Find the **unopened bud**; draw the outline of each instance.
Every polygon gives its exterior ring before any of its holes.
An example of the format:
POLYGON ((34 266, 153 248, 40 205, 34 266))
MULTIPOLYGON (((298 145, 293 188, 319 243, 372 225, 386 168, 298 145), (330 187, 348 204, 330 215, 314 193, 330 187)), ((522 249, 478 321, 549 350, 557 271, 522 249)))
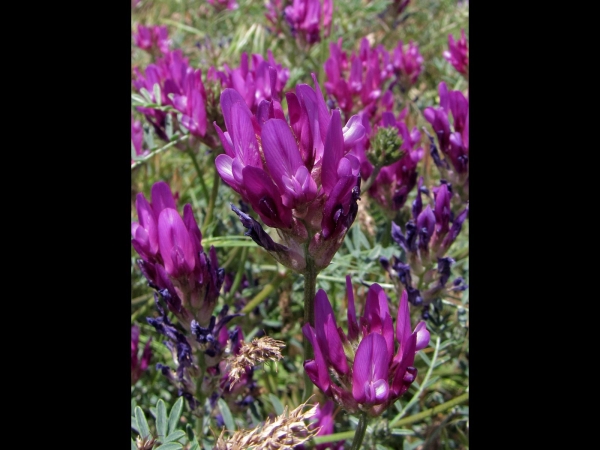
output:
POLYGON ((367 155, 370 162, 375 166, 381 167, 390 165, 399 160, 404 155, 404 151, 400 149, 403 143, 402 137, 398 132, 398 128, 392 126, 388 127, 379 127, 372 142, 372 149, 367 155))

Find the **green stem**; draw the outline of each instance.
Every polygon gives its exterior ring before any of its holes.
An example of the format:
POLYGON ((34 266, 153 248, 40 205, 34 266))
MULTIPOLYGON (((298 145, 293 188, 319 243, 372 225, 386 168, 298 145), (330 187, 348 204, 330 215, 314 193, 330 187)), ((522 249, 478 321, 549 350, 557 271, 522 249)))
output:
POLYGON ((378 175, 382 167, 378 166, 373 167, 373 171, 367 180, 361 186, 361 192, 367 192, 370 187, 371 187, 378 175))
POLYGON ((131 170, 141 165, 156 155, 180 143, 189 138, 189 135, 185 135, 180 137, 170 142, 164 146, 153 151, 147 155, 139 158, 136 158, 135 163, 131 165, 131 170))
POLYGON ((455 398, 437 406, 405 418, 395 423, 395 426, 398 427, 407 425, 418 422, 424 419, 445 411, 467 401, 469 397, 469 393, 467 392, 455 398))
POLYGON ((265 285, 263 289, 249 302, 246 305, 241 312, 247 314, 255 308, 267 297, 274 292, 285 278, 284 276, 277 274, 272 281, 265 285))
POLYGON ((411 399, 402 410, 389 424, 390 427, 394 427, 407 412, 411 408, 413 404, 417 402, 420 396, 424 390, 430 378, 438 356, 441 341, 439 335, 436 339, 436 342, 433 356, 430 361, 430 365, 426 374, 418 390, 411 399))
MULTIPOLYGON (((304 275, 304 324, 309 323, 313 328, 315 324, 314 319, 314 302, 316 290, 316 283, 318 272, 314 261, 308 252, 308 245, 307 243, 306 254, 306 267, 304 275)), ((304 388, 303 401, 306 401, 312 395, 313 387, 312 382, 305 370, 304 375, 305 390, 304 388)), ((314 358, 312 347, 307 339, 303 339, 304 361, 314 358)))
POLYGON ((230 289, 227 303, 229 304, 234 297, 237 290, 241 282, 242 276, 243 278, 245 264, 248 252, 248 247, 244 247, 241 255, 239 260, 239 264, 237 270, 234 280, 230 289))
POLYGON ((206 230, 211 222, 215 204, 218 193, 220 178, 218 171, 214 170, 213 184, 210 199, 208 203, 207 213, 206 214, 205 219, 203 223, 203 230, 206 230))
POLYGON ((205 198, 206 204, 208 205, 210 201, 209 193, 203 178, 203 174, 199 166, 195 155, 192 149, 188 146, 186 150, 191 159, 197 173, 202 191, 205 198))
POLYGON ((362 444, 364 437, 366 433, 368 417, 366 412, 362 412, 360 418, 359 423, 355 432, 354 438, 352 443, 351 450, 359 450, 362 444))

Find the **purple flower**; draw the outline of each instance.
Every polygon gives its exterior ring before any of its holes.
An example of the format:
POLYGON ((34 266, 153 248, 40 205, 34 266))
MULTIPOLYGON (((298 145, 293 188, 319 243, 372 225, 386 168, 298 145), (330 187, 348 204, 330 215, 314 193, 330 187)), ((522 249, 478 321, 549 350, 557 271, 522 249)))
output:
POLYGON ((313 347, 315 358, 304 362, 305 369, 310 378, 328 397, 332 398, 349 412, 366 411, 373 416, 378 416, 405 392, 416 377, 417 370, 413 365, 416 352, 428 346, 430 336, 423 321, 411 331, 408 293, 404 291, 401 298, 397 316, 395 330, 388 306, 388 297, 378 284, 373 284, 369 288, 362 318, 357 321, 350 276, 346 276, 348 299, 348 332, 347 336, 337 325, 334 313, 326 293, 322 290, 318 291, 315 298, 315 327, 305 324, 302 331, 313 347))
POLYGON ((423 68, 424 59, 420 53, 417 45, 411 41, 405 47, 400 39, 396 48, 394 49, 392 62, 394 69, 403 83, 405 89, 415 84, 417 79, 423 68))
POLYGON ((150 51, 154 48, 158 48, 161 53, 165 54, 169 51, 170 43, 168 36, 168 30, 166 26, 156 26, 146 27, 138 23, 137 32, 133 34, 135 45, 143 50, 150 51))
POLYGON ((466 176, 468 170, 469 136, 468 138, 469 105, 468 99, 459 91, 448 91, 446 84, 442 81, 439 85, 440 106, 436 108, 432 107, 425 108, 424 113, 424 117, 431 125, 437 137, 440 150, 447 156, 455 170, 458 174, 466 176), (453 116, 453 129, 451 129, 449 117, 453 116))
POLYGON ((314 260, 318 271, 328 265, 356 216, 360 180, 358 159, 348 152, 364 137, 364 129, 357 117, 353 117, 343 127, 339 110, 328 111, 314 75, 316 89, 302 83, 296 87, 296 93, 286 93, 290 123, 286 120, 279 102, 262 100, 253 116, 244 99, 236 90, 226 88, 220 96, 226 129, 225 133, 214 123, 225 151, 215 159, 216 169, 224 181, 241 195, 243 201, 249 203, 265 224, 278 229, 284 244, 275 244, 256 221, 246 214, 234 209, 255 241, 266 248, 279 262, 302 274, 309 254, 314 260))
POLYGON ((193 69, 187 67, 182 82, 182 94, 173 94, 173 106, 182 113, 181 123, 191 134, 201 137, 205 135, 207 127, 206 102, 206 92, 201 78, 202 74, 200 69, 194 71, 193 69))
POLYGON ((240 67, 236 69, 230 69, 226 63, 224 66, 224 72, 219 71, 215 71, 214 76, 221 81, 222 87, 235 89, 244 99, 249 109, 255 114, 260 103, 264 100, 268 102, 275 100, 280 101, 282 92, 289 77, 289 69, 277 64, 270 49, 268 51, 268 60, 265 61, 261 55, 253 53, 250 66, 247 53, 242 53, 240 67))
POLYGON ((138 358, 138 353, 140 329, 135 325, 131 325, 131 383, 132 385, 136 383, 147 368, 152 355, 152 351, 150 346, 151 342, 151 338, 148 339, 140 356, 138 358))
POLYGON ((333 0, 293 0, 292 5, 286 7, 284 11, 284 17, 291 29, 291 33, 309 46, 321 41, 321 15, 323 15, 323 33, 324 37, 329 36, 333 10, 333 0))
POLYGON ((461 38, 455 41, 453 36, 449 33, 448 38, 448 42, 449 50, 443 52, 443 57, 452 64, 455 69, 462 74, 468 76, 468 53, 467 42, 464 28, 461 31, 461 38))
POLYGON ((152 203, 149 203, 141 193, 136 196, 136 207, 138 215, 138 222, 132 222, 132 245, 141 257, 138 263, 149 284, 163 295, 170 309, 189 330, 194 319, 202 325, 208 324, 223 282, 223 270, 219 268, 215 249, 211 246, 208 256, 204 251, 201 242, 201 233, 194 217, 190 204, 185 204, 183 218, 177 212, 174 198, 166 182, 156 182, 152 188, 152 203))
MULTIPOLYGON (((143 87, 147 90, 152 101, 167 106, 175 106, 169 94, 178 95, 186 95, 185 91, 187 74, 195 72, 189 66, 188 59, 183 57, 181 50, 176 50, 168 52, 158 59, 155 64, 149 64, 146 68, 143 74, 138 67, 134 68, 135 79, 133 81, 134 88, 140 91, 143 87), (155 98, 154 87, 157 83, 160 88, 160 98, 155 98)), ((167 113, 157 109, 138 106, 137 110, 145 115, 146 119, 152 124, 158 136, 163 140, 167 141, 169 140, 166 134, 166 119, 167 113)))
MULTIPOLYGON (((393 68, 387 51, 380 45, 373 49, 370 48, 369 42, 365 37, 361 41, 360 48, 358 52, 352 54, 349 63, 347 55, 342 49, 342 39, 340 38, 337 43, 330 42, 330 56, 324 65, 327 80, 324 85, 328 94, 336 100, 339 107, 347 116, 354 112, 361 112, 370 119, 375 116, 380 102, 385 93, 384 84, 392 74, 393 68)), ((384 103, 389 99, 386 95, 384 103)))

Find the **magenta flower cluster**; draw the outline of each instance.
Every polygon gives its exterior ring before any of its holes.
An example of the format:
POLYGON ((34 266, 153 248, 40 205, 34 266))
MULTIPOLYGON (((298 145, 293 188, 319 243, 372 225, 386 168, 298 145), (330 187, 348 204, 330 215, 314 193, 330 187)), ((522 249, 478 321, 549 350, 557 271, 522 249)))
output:
POLYGON ((157 49, 164 54, 169 53, 171 42, 168 35, 168 31, 166 26, 154 26, 148 27, 138 24, 137 30, 133 36, 135 45, 143 50, 150 51, 157 49))
POLYGON ((208 79, 216 79, 220 81, 223 88, 230 88, 235 90, 241 95, 249 109, 255 114, 259 105, 263 100, 270 101, 275 100, 280 101, 283 90, 289 77, 289 69, 284 67, 276 62, 270 49, 269 48, 267 61, 259 54, 253 54, 250 61, 246 52, 242 53, 240 68, 231 69, 227 64, 224 64, 224 71, 216 71, 212 66, 207 75, 208 79))
POLYGON ((443 55, 446 60, 451 63, 454 68, 463 75, 468 75, 468 54, 467 41, 464 28, 461 31, 461 36, 456 42, 451 34, 448 35, 448 43, 449 49, 443 52, 443 55))
MULTIPOLYGON (((431 125, 437 137, 440 149, 449 159, 454 169, 457 173, 466 175, 468 171, 469 137, 469 103, 467 98, 459 91, 448 91, 447 87, 445 82, 441 82, 438 87, 440 102, 440 107, 427 107, 424 111, 424 117, 431 125), (453 118, 451 129, 450 116, 453 118)), ((432 153, 435 162, 438 167, 449 168, 447 162, 441 160, 437 154, 432 153)))
POLYGON ((329 36, 331 25, 333 10, 333 0, 293 0, 291 5, 284 8, 284 17, 290 27, 292 35, 301 41, 311 45, 321 41, 321 31, 324 37, 329 36))
MULTIPOLYGON (((202 73, 200 69, 195 70, 189 66, 189 59, 182 56, 181 49, 167 52, 153 64, 149 64, 143 73, 137 68, 133 68, 136 78, 133 82, 135 88, 139 91, 143 88, 147 90, 153 102, 165 106, 171 106, 181 113, 180 123, 194 136, 203 137, 207 131, 206 100, 206 93, 202 79, 202 73), (160 97, 155 96, 154 85, 160 86, 160 97)), ((165 141, 169 140, 165 132, 167 112, 155 108, 137 107, 138 111, 144 114, 146 118, 153 126, 158 136, 165 141)))
POLYGON ((346 276, 348 302, 348 333, 337 327, 335 315, 326 293, 322 290, 318 291, 315 298, 315 326, 304 324, 303 333, 314 349, 314 359, 305 361, 304 367, 311 380, 327 396, 334 399, 350 413, 364 411, 373 416, 378 416, 390 405, 403 395, 416 377, 417 371, 413 364, 416 352, 428 346, 430 335, 423 320, 412 330, 406 290, 401 297, 395 327, 388 306, 388 298, 381 286, 376 283, 369 287, 362 317, 357 321, 355 305, 350 276, 346 276))
POLYGON ((219 268, 215 249, 211 246, 208 255, 204 252, 201 242, 201 233, 193 214, 190 203, 184 206, 183 219, 176 209, 175 200, 168 185, 164 182, 157 182, 152 187, 150 204, 141 192, 136 198, 136 206, 139 222, 133 222, 131 228, 133 246, 141 258, 138 263, 150 286, 158 290, 167 301, 168 309, 172 311, 186 329, 190 330, 194 320, 204 327, 209 324, 223 281, 223 270, 219 268))
POLYGON ((393 96, 391 92, 384 89, 384 82, 393 75, 393 67, 388 52, 379 44, 375 49, 371 49, 369 42, 365 37, 361 40, 359 53, 352 53, 349 61, 347 53, 342 50, 342 39, 340 38, 337 43, 330 42, 330 56, 324 65, 327 80, 324 84, 327 94, 333 97, 342 111, 346 114, 353 112, 363 112, 370 117, 374 112, 378 100, 384 95, 383 103, 389 106, 393 106, 393 96))
POLYGON ((225 89, 221 95, 221 104, 227 132, 214 123, 226 153, 216 157, 216 167, 222 179, 239 194, 244 202, 249 203, 267 226, 277 228, 284 245, 276 244, 251 217, 233 207, 254 240, 269 251, 280 263, 300 273, 304 272, 307 256, 312 258, 318 271, 326 267, 337 250, 356 215, 358 198, 360 191, 359 160, 348 152, 364 137, 364 129, 356 115, 343 127, 339 110, 328 111, 314 74, 315 89, 303 83, 296 86, 296 93, 286 92, 289 124, 279 102, 263 100, 258 104, 256 114, 252 114, 245 100, 235 89, 225 89))
POLYGON ((342 49, 342 38, 336 43, 330 42, 330 56, 324 65, 327 80, 324 84, 328 95, 333 97, 341 109, 347 114, 359 112, 367 116, 369 120, 379 121, 381 117, 381 111, 389 111, 393 109, 393 87, 398 83, 402 89, 406 89, 415 83, 423 68, 423 57, 419 54, 418 46, 411 41, 409 45, 405 47, 401 40, 391 54, 380 44, 372 49, 367 38, 362 38, 358 53, 353 52, 350 57, 342 49))

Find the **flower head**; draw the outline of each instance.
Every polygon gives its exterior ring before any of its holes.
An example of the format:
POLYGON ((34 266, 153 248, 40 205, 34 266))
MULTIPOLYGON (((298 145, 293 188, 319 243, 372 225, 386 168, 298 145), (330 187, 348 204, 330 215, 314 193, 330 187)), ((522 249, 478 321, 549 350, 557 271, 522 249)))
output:
POLYGON ((326 293, 322 290, 318 291, 315 298, 315 326, 306 323, 303 328, 304 334, 313 347, 315 358, 304 362, 305 369, 311 380, 328 396, 335 400, 351 413, 363 410, 374 416, 379 415, 407 390, 416 377, 417 369, 413 366, 415 353, 428 345, 430 336, 423 321, 411 330, 408 295, 405 290, 401 297, 395 328, 388 307, 388 297, 380 286, 375 283, 369 288, 362 317, 357 320, 350 276, 346 276, 348 300, 348 334, 338 329, 334 313, 326 293))
POLYGON ((468 53, 467 42, 464 29, 461 29, 461 38, 455 41, 453 36, 449 33, 448 38, 448 43, 449 49, 443 52, 443 57, 449 62, 450 62, 455 69, 462 74, 468 76, 468 53))
POLYGON ((424 66, 424 58, 420 53, 417 44, 411 41, 405 46, 402 41, 399 41, 397 46, 394 50, 393 55, 392 62, 394 69, 403 83, 404 88, 414 85, 419 75, 422 71, 424 66))
POLYGON ((282 92, 289 77, 289 69, 277 64, 270 49, 268 51, 268 59, 266 60, 259 54, 253 54, 250 61, 246 52, 242 53, 240 67, 232 70, 226 63, 224 66, 224 71, 215 71, 214 76, 221 81, 222 87, 235 89, 244 99, 249 109, 255 114, 260 103, 264 100, 268 102, 275 100, 280 101, 282 92))
POLYGON ((151 204, 141 193, 136 196, 136 208, 139 221, 131 223, 132 245, 141 257, 138 263, 150 286, 161 292, 169 308, 189 330, 193 319, 205 327, 209 323, 223 280, 223 269, 219 269, 215 248, 211 246, 207 255, 204 251, 201 242, 202 236, 195 219, 190 204, 185 205, 183 217, 177 211, 174 198, 166 182, 158 182, 153 185, 151 193, 151 204))
POLYGON ((290 27, 292 35, 297 37, 300 41, 310 46, 321 41, 321 30, 325 37, 329 36, 333 10, 333 0, 293 0, 292 5, 286 7, 284 11, 284 17, 290 27))
MULTIPOLYGON (((469 103, 467 98, 459 91, 448 91, 446 84, 442 82, 438 86, 440 101, 439 107, 427 107, 424 111, 424 117, 431 125, 437 137, 440 150, 446 155, 452 164, 455 172, 466 175, 468 171, 469 137, 468 129, 469 115, 469 103), (449 117, 453 117, 452 129, 449 117)), ((444 167, 447 163, 437 158, 436 165, 444 167)))
POLYGON ((314 74, 315 89, 305 84, 298 85, 295 93, 286 93, 290 123, 286 120, 279 102, 263 100, 258 106, 256 114, 252 114, 245 101, 235 89, 225 89, 220 97, 227 132, 214 123, 226 152, 215 159, 216 169, 224 181, 241 195, 243 201, 249 203, 265 224, 278 229, 283 244, 275 243, 253 218, 232 206, 253 239, 268 250, 281 264, 303 273, 308 255, 312 257, 318 270, 326 267, 337 250, 355 217, 360 190, 359 160, 348 152, 364 137, 364 128, 357 117, 353 117, 343 127, 339 110, 328 111, 314 74))

